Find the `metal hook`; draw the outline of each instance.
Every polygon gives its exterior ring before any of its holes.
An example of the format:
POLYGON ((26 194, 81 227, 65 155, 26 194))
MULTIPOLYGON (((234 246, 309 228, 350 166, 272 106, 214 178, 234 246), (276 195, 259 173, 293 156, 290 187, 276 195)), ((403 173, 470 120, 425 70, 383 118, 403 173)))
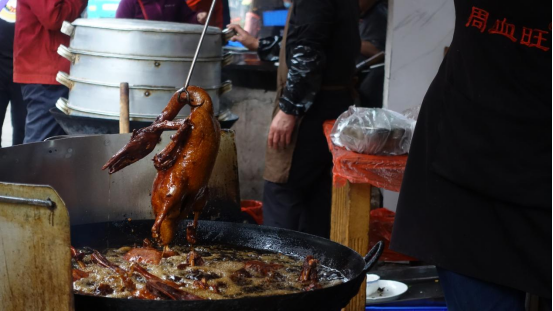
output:
POLYGON ((189 92, 188 92, 186 87, 182 87, 178 92, 178 101, 183 104, 190 103, 190 97, 189 92), (184 101, 182 98, 182 94, 184 93, 186 94, 186 98, 184 101))
POLYGON ((192 104, 192 100, 191 100, 189 92, 188 92, 187 88, 182 88, 182 89, 178 91, 178 99, 180 103, 186 104, 188 103, 192 108, 196 108, 202 106, 203 104, 203 102, 197 105, 192 104), (183 100, 182 98, 182 94, 185 93, 186 95, 186 100, 183 100))

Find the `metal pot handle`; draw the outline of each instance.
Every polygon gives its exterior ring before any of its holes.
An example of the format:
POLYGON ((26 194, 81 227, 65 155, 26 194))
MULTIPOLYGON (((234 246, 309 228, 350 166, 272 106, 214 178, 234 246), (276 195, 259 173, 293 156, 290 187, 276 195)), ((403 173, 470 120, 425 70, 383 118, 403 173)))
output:
POLYGON ((56 81, 63 85, 67 87, 71 90, 73 87, 75 83, 72 81, 71 81, 69 76, 67 73, 61 71, 57 73, 56 80, 56 81))
POLYGON ((234 59, 234 55, 231 53, 225 53, 223 56, 222 62, 222 66, 224 67, 229 65, 232 64, 232 63, 234 59))
POLYGON ((75 28, 70 22, 66 21, 65 20, 62 24, 61 28, 61 32, 64 34, 69 35, 67 36, 72 36, 74 32, 75 28))
POLYGON ((224 43, 228 42, 231 38, 237 35, 237 32, 235 30, 228 28, 227 28, 222 31, 223 41, 224 43))
POLYGON ((70 113, 68 105, 67 106, 68 100, 64 98, 59 98, 55 106, 60 110, 67 115, 71 114, 70 113))
POLYGON ((381 240, 374 245, 374 246, 367 254, 364 258, 365 263, 366 263, 364 268, 363 270, 363 274, 366 274, 375 264, 378 260, 381 255, 382 255, 384 248, 384 244, 381 240))
POLYGON ((58 48, 57 53, 61 56, 68 60, 73 64, 75 63, 76 55, 71 52, 66 46, 62 45, 61 44, 58 48))
POLYGON ((231 91, 232 89, 232 82, 230 80, 226 80, 228 81, 223 82, 219 89, 219 96, 220 96, 226 93, 231 91))

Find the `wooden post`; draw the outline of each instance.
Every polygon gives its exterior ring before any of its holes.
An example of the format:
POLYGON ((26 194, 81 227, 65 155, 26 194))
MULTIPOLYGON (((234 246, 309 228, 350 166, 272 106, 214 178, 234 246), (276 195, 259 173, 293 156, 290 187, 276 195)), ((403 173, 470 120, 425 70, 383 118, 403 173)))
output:
MULTIPOLYGON (((371 192, 371 184, 353 184, 346 180, 342 180, 334 184, 332 196, 331 229, 331 240, 349 247, 356 251, 363 256, 367 255, 369 243, 369 231, 371 192)), ((366 284, 364 281, 359 292, 350 302, 345 311, 359 311, 364 310, 366 301, 366 284)))
POLYGON ((120 132, 121 134, 130 132, 130 128, 129 95, 129 83, 120 83, 120 117, 119 122, 120 126, 120 132))

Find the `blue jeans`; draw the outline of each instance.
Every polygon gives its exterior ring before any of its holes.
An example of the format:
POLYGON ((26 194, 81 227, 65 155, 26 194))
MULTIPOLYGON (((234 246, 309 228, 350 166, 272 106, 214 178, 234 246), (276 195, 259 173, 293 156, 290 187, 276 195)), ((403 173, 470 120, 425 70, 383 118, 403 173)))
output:
POLYGON ((49 111, 54 106, 61 96, 67 99, 69 91, 67 87, 60 85, 26 84, 23 84, 21 88, 24 101, 27 107, 27 114, 25 130, 25 136, 24 143, 40 142, 50 137, 60 135, 65 135, 65 133, 49 111))
POLYGON ((443 289, 448 309, 448 311, 471 311, 475 310, 480 311, 525 311, 526 292, 507 287, 490 283, 462 275, 437 267, 439 279, 443 289))

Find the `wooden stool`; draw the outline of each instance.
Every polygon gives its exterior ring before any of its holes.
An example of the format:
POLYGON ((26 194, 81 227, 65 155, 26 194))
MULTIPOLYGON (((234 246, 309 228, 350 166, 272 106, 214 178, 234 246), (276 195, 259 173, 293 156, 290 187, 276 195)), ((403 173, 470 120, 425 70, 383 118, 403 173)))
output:
MULTIPOLYGON (((333 156, 334 168, 333 172, 334 176, 331 218, 331 240, 351 248, 363 256, 368 252, 369 244, 369 228, 371 205, 371 190, 373 186, 393 191, 399 191, 403 177, 407 156, 379 156, 358 154, 333 145, 330 135, 335 121, 326 121, 323 126, 324 132, 328 142, 330 150, 333 156)), ((365 281, 358 295, 353 298, 345 310, 353 310, 357 311, 364 310, 366 301, 365 281)))

